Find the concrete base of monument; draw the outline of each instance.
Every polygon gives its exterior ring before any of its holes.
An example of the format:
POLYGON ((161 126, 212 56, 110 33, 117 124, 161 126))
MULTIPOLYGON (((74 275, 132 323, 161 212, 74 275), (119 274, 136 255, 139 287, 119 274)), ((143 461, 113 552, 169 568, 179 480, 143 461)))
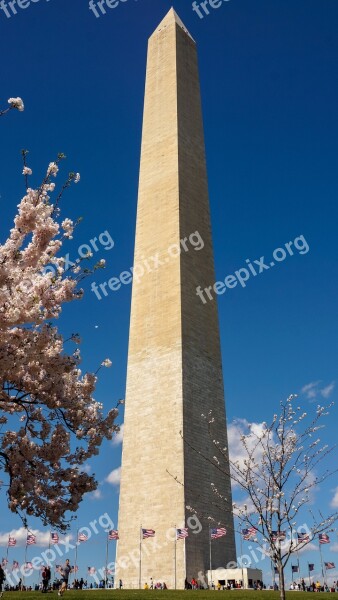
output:
POLYGON ((262 577, 262 572, 260 569, 246 568, 247 567, 239 568, 223 568, 221 567, 207 572, 209 587, 216 589, 253 589, 262 588, 263 584, 262 577))

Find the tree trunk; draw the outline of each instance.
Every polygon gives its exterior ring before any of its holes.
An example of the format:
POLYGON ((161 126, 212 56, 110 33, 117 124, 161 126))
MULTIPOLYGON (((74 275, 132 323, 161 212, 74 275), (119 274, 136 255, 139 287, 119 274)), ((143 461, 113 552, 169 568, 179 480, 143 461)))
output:
POLYGON ((280 600, 285 600, 285 586, 284 573, 284 569, 281 561, 278 561, 277 568, 278 566, 279 580, 279 584, 280 600))

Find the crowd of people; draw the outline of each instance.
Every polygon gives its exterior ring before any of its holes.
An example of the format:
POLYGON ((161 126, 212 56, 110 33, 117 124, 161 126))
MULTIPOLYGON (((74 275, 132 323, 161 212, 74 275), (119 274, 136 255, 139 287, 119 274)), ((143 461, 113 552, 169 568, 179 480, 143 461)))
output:
POLYGON ((300 591, 323 592, 338 592, 338 581, 334 581, 330 588, 326 582, 322 583, 318 580, 315 582, 314 580, 310 585, 306 585, 304 578, 303 578, 298 582, 291 582, 289 589, 292 591, 300 591))
MULTIPOLYGON (((41 583, 35 586, 35 591, 40 591, 45 594, 50 591, 57 590, 58 596, 62 596, 69 589, 74 589, 78 590, 100 588, 114 588, 114 582, 113 577, 111 582, 102 580, 100 584, 94 583, 88 584, 87 580, 75 578, 71 585, 68 581, 73 570, 68 559, 59 571, 61 578, 51 583, 51 570, 49 566, 43 567, 41 574, 41 583)), ((338 581, 334 581, 331 587, 319 581, 314 581, 307 586, 303 577, 298 583, 293 581, 288 588, 293 591, 322 592, 338 592, 338 581)), ((5 585, 6 575, 3 568, 0 563, 0 599, 3 595, 4 591, 33 591, 32 586, 25 586, 20 579, 16 586, 12 587, 5 585)), ((211 582, 210 587, 214 590, 230 590, 243 587, 240 581, 229 582, 219 581, 217 583, 211 582)), ((150 578, 149 583, 145 581, 144 590, 168 590, 166 582, 154 582, 153 578, 150 578)), ((185 590, 191 589, 196 590, 205 588, 205 584, 193 577, 191 580, 185 579, 185 590)), ((261 581, 254 581, 251 586, 255 590, 266 590, 266 585, 261 581)), ((123 589, 123 583, 120 578, 117 588, 123 589)), ((275 583, 269 588, 278 591, 278 585, 275 583)))
MULTIPOLYGON (((88 582, 83 579, 75 579, 70 586, 69 580, 72 568, 68 559, 67 559, 64 566, 60 568, 59 572, 62 577, 51 582, 51 570, 49 566, 43 566, 41 573, 41 582, 33 587, 23 584, 21 577, 15 586, 11 586, 5 583, 6 579, 6 575, 3 568, 0 563, 0 598, 2 597, 5 591, 40 591, 43 593, 54 591, 58 591, 58 596, 62 596, 69 589, 91 589, 99 586, 92 583, 88 585, 88 582)), ((102 587, 105 587, 107 582, 103 582, 102 587)))
MULTIPOLYGON (((225 590, 242 589, 243 587, 242 583, 237 581, 231 582, 227 582, 219 581, 215 584, 212 580, 211 585, 210 584, 211 589, 220 591, 221 590, 225 590)), ((266 586, 263 582, 258 580, 253 582, 251 587, 255 590, 265 590, 266 586)))
POLYGON ((145 590, 152 589, 160 590, 164 590, 168 589, 168 588, 165 582, 156 582, 156 584, 153 580, 153 578, 150 578, 150 581, 149 586, 147 582, 144 584, 144 588, 145 590))

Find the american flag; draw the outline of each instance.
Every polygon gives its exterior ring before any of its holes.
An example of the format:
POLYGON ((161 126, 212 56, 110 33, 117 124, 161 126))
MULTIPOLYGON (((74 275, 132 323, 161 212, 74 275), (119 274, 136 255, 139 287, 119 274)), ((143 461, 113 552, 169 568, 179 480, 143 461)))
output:
POLYGON ((86 534, 82 533, 81 532, 78 536, 78 542, 84 542, 88 540, 88 536, 86 534))
POLYGON ((326 534, 319 534, 319 543, 321 544, 325 544, 330 543, 330 539, 328 535, 326 534))
POLYGON ((155 530, 151 529, 142 529, 142 537, 143 539, 156 536, 155 535, 155 530))
POLYGON ((12 570, 19 569, 19 562, 15 560, 13 560, 12 569, 12 570))
POLYGON ((13 537, 9 536, 8 541, 8 547, 14 547, 16 544, 16 539, 13 537))
POLYGON ((332 562, 324 562, 325 568, 326 569, 333 569, 335 568, 335 564, 332 562))
POLYGON ((313 563, 309 563, 311 564, 308 564, 308 568, 309 572, 314 571, 315 565, 313 563))
POLYGON ((278 540, 282 540, 282 541, 286 539, 286 532, 284 531, 278 531, 277 534, 277 538, 278 540))
POLYGON ((96 571, 95 567, 88 567, 88 574, 93 575, 97 572, 96 571))
POLYGON ((33 564, 30 562, 26 562, 25 564, 25 568, 27 569, 31 569, 33 568, 33 564))
POLYGON ((271 531, 271 539, 273 542, 277 541, 278 538, 277 531, 271 531))
POLYGON ((227 532, 226 528, 212 528, 210 531, 211 540, 212 539, 216 539, 225 536, 227 532))
POLYGON ((309 542, 310 540, 309 534, 305 533, 298 533, 297 535, 297 539, 298 543, 303 542, 309 542))
POLYGON ((248 528, 242 529, 242 533, 241 531, 244 540, 249 540, 255 537, 257 531, 255 527, 250 527, 248 528))
POLYGON ((177 529, 176 530, 176 538, 179 539, 183 539, 188 537, 188 528, 179 528, 177 529))
POLYGON ((111 540, 118 540, 119 538, 118 531, 116 530, 110 530, 108 533, 108 539, 111 540))
POLYGON ((29 545, 36 544, 36 536, 32 534, 28 534, 27 536, 26 545, 29 545))
POLYGON ((2 567, 6 567, 8 563, 8 560, 6 558, 2 558, 2 567))
POLYGON ((59 542, 59 535, 56 533, 55 532, 51 532, 51 543, 54 544, 58 544, 59 542))
POLYGON ((299 570, 297 565, 292 565, 292 573, 298 573, 298 569, 299 570))

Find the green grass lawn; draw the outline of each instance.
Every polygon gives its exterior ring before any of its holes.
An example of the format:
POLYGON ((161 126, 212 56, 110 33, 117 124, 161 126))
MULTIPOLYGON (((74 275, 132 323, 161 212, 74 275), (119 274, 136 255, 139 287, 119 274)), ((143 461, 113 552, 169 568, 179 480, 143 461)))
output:
MULTIPOLYGON (((280 592, 266 591, 241 590, 231 591, 210 591, 206 590, 184 591, 172 591, 168 590, 164 591, 124 590, 83 590, 81 591, 68 591, 64 597, 68 600, 107 600, 109 599, 118 600, 220 600, 223 596, 227 597, 223 600, 255 600, 278 600, 280 592)), ((44 597, 47 600, 53 596, 57 599, 57 591, 42 596, 41 592, 5 592, 4 596, 10 600, 22 600, 27 597, 27 600, 43 600, 44 597)), ((305 596, 309 599, 308 593, 304 592, 287 592, 288 600, 305 600, 305 596)))

